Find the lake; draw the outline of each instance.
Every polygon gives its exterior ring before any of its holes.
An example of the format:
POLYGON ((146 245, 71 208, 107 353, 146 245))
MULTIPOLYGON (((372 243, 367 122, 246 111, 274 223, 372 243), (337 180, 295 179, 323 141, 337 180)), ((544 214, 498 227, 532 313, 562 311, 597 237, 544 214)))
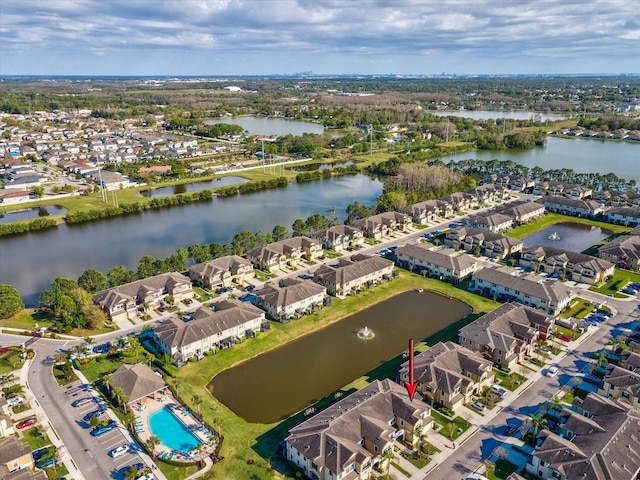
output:
POLYGON ((470 118, 476 120, 503 119, 528 120, 544 121, 549 120, 554 121, 566 119, 568 117, 563 114, 545 113, 539 112, 515 111, 491 111, 481 110, 475 111, 465 110, 459 111, 431 111, 427 112, 436 116, 447 117, 452 116, 457 117, 470 118))
POLYGON ((16 210, 8 211, 0 213, 0 223, 7 223, 17 221, 34 219, 40 217, 45 217, 50 215, 65 214, 68 210, 62 206, 54 205, 47 205, 45 206, 28 208, 16 210))
MULTIPOLYGON (((214 378, 208 387, 215 397, 248 422, 263 423, 273 423, 289 416, 305 408, 407 350, 410 338, 418 342, 471 313, 471 308, 464 303, 427 292, 408 291, 332 324, 327 327, 293 341, 222 372, 214 378), (366 326, 376 334, 371 340, 358 339, 357 332, 366 326)), ((310 321, 304 317, 298 321, 310 321)))
POLYGON ((142 196, 153 198, 198 191, 208 189, 218 188, 227 186, 241 184, 249 181, 245 178, 233 176, 229 176, 227 177, 220 177, 205 181, 181 184, 165 187, 151 188, 147 190, 143 190, 138 193, 142 196))
POLYGON ((321 134, 324 132, 324 125, 296 120, 292 120, 280 118, 271 118, 247 116, 241 117, 230 117, 223 119, 214 119, 205 121, 204 123, 210 125, 221 123, 240 125, 246 131, 251 134, 258 135, 272 136, 273 135, 278 136, 290 134, 296 136, 300 136, 304 133, 321 134))
POLYGON ((203 243, 229 243, 234 235, 244 230, 271 232, 277 224, 290 229, 296 219, 305 219, 316 212, 329 216, 329 210, 335 207, 339 222, 345 220, 347 206, 356 201, 369 206, 373 205, 383 189, 381 182, 366 175, 348 175, 299 184, 291 183, 287 187, 167 208, 74 225, 63 224, 53 229, 0 238, 0 282, 14 285, 20 292, 26 304, 33 306, 44 289, 49 288, 54 277, 61 276, 77 279, 88 267, 105 272, 118 264, 135 270, 141 257, 145 255, 164 258, 175 253, 178 248, 203 243))
POLYGON ((510 160, 531 168, 538 166, 546 170, 566 168, 571 169, 578 173, 613 173, 620 178, 628 180, 634 179, 640 185, 640 144, 636 143, 574 138, 565 138, 548 136, 545 146, 526 150, 501 150, 497 151, 481 150, 440 157, 445 163, 467 159, 492 160, 510 160))
POLYGON ((525 247, 536 245, 540 245, 554 247, 576 252, 582 252, 612 234, 612 231, 600 228, 600 227, 573 222, 562 222, 550 226, 523 238, 523 243, 525 247), (560 239, 554 240, 548 237, 556 232, 560 239))

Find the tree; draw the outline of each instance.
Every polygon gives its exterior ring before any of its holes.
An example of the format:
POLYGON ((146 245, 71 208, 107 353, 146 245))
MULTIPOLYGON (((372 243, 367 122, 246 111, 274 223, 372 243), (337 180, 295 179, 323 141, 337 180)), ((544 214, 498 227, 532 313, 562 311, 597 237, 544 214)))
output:
POLYGON ((493 450, 492 455, 498 458, 499 461, 504 459, 508 457, 508 452, 505 447, 499 446, 493 450))
POLYGON ((32 190, 33 194, 39 199, 41 199, 44 195, 44 188, 41 186, 34 186, 32 190))
POLYGON ((386 470, 386 474, 388 477, 389 473, 392 460, 395 458, 393 447, 390 447, 383 452, 382 457, 387 460, 386 470))
POLYGON ((98 415, 93 415, 90 419, 89 423, 90 425, 93 429, 97 428, 100 422, 98 415))
POLYGON ((203 400, 202 399, 199 395, 195 394, 194 394, 191 399, 193 404, 196 406, 198 413, 199 416, 200 414, 200 404, 201 404, 203 400))
POLYGON ((0 284, 0 319, 8 318, 14 315, 24 309, 24 304, 17 289, 11 285, 5 284, 0 284))
POLYGON ((87 336, 83 338, 87 352, 90 352, 91 350, 91 346, 94 342, 93 338, 89 336, 87 336))
POLYGON ((541 415, 531 415, 529 418, 533 427, 533 437, 537 437, 537 434, 539 430, 545 428, 547 425, 547 420, 541 415))
POLYGON ((107 275, 109 286, 113 287, 129 283, 137 280, 137 276, 135 272, 127 270, 125 266, 119 265, 109 270, 107 275))
POLYGON ((188 250, 189 255, 195 263, 203 263, 211 260, 211 252, 208 245, 204 244, 194 244, 189 247, 188 250))
POLYGON ((129 345, 127 349, 129 351, 133 354, 134 354, 136 358, 136 362, 140 361, 139 360, 139 356, 142 352, 144 349, 140 343, 140 342, 137 337, 133 337, 129 339, 129 345))
POLYGON ((143 279, 151 277, 156 275, 157 271, 157 261, 153 256, 149 255, 144 255, 140 260, 137 271, 137 275, 138 279, 143 279))
POLYGON ((272 233, 272 237, 274 242, 285 240, 289 235, 288 229, 285 227, 280 225, 276 225, 273 230, 272 233))
POLYGON ((93 269, 89 269, 84 271, 78 280, 78 285, 83 289, 90 293, 95 293, 107 289, 108 285, 107 281, 107 277, 101 272, 97 270, 93 269))
POLYGON ((601 366, 606 366, 608 362, 607 357, 607 355, 601 350, 602 351, 598 351, 593 354, 594 358, 598 361, 597 365, 600 367, 601 366))
POLYGON ((307 229, 307 233, 311 234, 317 231, 325 229, 329 226, 329 220, 324 215, 318 214, 314 214, 309 216, 305 222, 307 229))
POLYGON ((365 218, 371 215, 371 211, 370 208, 358 202, 354 202, 347 207, 346 211, 347 215, 346 224, 351 225, 354 221, 358 219, 365 218))
POLYGON ((307 225, 304 220, 300 219, 296 219, 298 220, 295 220, 292 226, 292 236, 294 237, 307 235, 308 228, 307 225))
POLYGON ((123 420, 123 422, 128 429, 132 429, 133 424, 134 425, 136 419, 136 415, 133 412, 129 411, 124 415, 123 420))
POLYGON ((147 449, 151 454, 153 458, 156 458, 156 455, 155 448, 162 443, 159 437, 153 435, 146 441, 145 445, 147 449))

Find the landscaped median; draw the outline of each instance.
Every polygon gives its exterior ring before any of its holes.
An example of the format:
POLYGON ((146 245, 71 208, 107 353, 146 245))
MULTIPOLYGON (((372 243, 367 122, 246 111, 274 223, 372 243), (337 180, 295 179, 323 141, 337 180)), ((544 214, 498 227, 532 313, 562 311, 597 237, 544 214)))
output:
MULTIPOLYGON (((463 301, 473 308, 474 313, 439 332, 429 339, 429 344, 455 338, 460 327, 497 307, 497 303, 452 285, 400 270, 399 277, 357 295, 334 301, 332 305, 299 320, 285 325, 273 321, 271 330, 245 342, 194 363, 188 363, 178 371, 175 380, 168 380, 182 400, 193 409, 192 398, 201 399, 200 410, 206 423, 220 428, 225 438, 221 454, 225 458, 214 466, 214 472, 221 478, 253 478, 257 479, 280 478, 291 473, 284 460, 277 454, 279 444, 286 436, 289 429, 307 418, 302 412, 281 422, 267 425, 250 423, 237 416, 208 392, 206 386, 216 374, 234 365, 314 331, 402 292, 418 288, 428 290, 463 301)), ((341 396, 334 393, 316 404, 316 412, 335 402, 341 396)), ((383 365, 367 376, 369 381, 389 374, 391 370, 383 365)), ((255 392, 255 403, 259 406, 261 392, 255 392)), ((425 343, 416 345, 416 352, 427 348, 425 343)))

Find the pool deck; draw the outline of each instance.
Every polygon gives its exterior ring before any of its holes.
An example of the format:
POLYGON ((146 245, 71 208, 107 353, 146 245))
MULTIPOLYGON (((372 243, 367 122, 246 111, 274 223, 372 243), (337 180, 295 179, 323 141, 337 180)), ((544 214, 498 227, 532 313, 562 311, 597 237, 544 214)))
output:
MULTIPOLYGON (((149 419, 152 414, 168 406, 176 418, 186 426, 191 432, 205 447, 202 452, 203 455, 209 455, 215 451, 215 441, 209 438, 213 436, 212 431, 201 423, 190 411, 183 406, 171 395, 165 395, 157 399, 146 398, 142 407, 132 406, 132 410, 136 416, 135 427, 136 433, 141 442, 146 443, 152 435, 149 419)), ((173 461, 177 461, 192 462, 198 459, 200 454, 195 450, 191 452, 182 452, 176 451, 163 444, 156 446, 153 455, 158 458, 162 459, 165 457, 173 461)))

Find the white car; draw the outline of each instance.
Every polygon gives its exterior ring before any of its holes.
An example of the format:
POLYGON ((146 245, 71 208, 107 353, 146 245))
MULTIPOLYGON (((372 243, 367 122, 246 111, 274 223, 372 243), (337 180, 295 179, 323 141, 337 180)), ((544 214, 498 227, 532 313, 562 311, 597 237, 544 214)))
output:
POLYGON ((476 401, 472 403, 472 406, 476 409, 480 411, 484 411, 486 407, 484 404, 478 401, 476 401))
POLYGON ((17 396, 9 399, 7 401, 8 406, 11 407, 21 404, 23 404, 25 400, 21 397, 17 396))
POLYGON ((545 376, 550 377, 555 377, 557 374, 559 370, 558 367, 553 366, 548 368, 545 374, 545 376))
POLYGON ((142 476, 137 478, 136 480, 154 480, 155 478, 156 477, 152 474, 154 473, 148 473, 142 476))
POLYGON ((129 450, 129 446, 127 445, 124 445, 117 447, 110 451, 109 454, 112 458, 116 458, 127 453, 129 450))

